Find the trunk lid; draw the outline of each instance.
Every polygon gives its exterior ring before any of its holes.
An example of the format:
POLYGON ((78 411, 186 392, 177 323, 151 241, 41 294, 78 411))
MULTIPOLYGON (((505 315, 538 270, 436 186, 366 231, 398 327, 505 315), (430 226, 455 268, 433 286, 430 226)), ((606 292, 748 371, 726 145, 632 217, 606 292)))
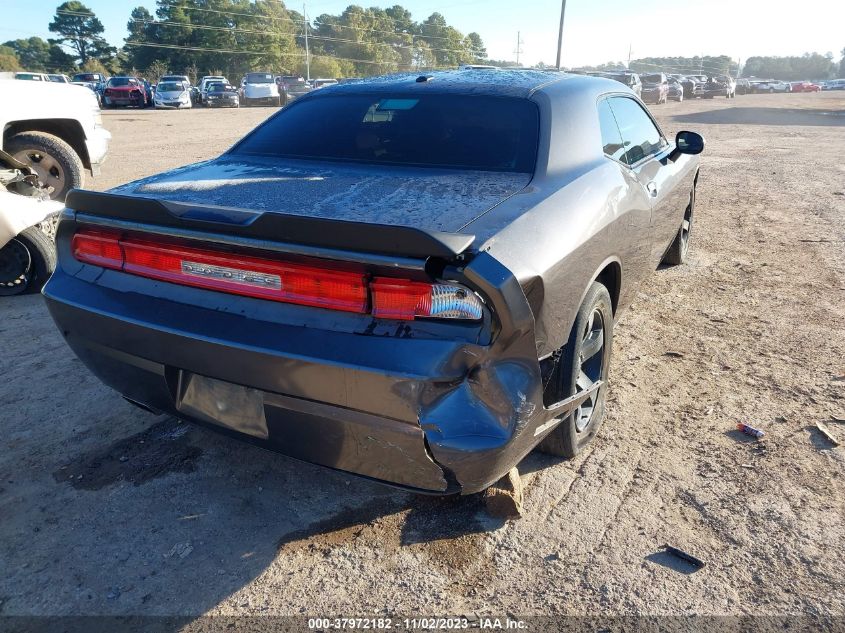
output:
POLYGON ((456 232, 490 209, 523 189, 531 180, 530 174, 333 163, 258 157, 224 156, 217 159, 187 166, 112 189, 112 193, 181 203, 246 209, 252 211, 375 224, 413 227, 428 231, 456 232))

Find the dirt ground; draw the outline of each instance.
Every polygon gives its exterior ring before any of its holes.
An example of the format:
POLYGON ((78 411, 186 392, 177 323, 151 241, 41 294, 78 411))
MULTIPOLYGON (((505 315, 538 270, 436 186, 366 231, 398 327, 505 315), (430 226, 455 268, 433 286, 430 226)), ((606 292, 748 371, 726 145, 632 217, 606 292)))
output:
MULTIPOLYGON (((520 466, 526 488, 526 516, 504 524, 488 517, 477 498, 444 499, 415 496, 295 461, 133 408, 91 376, 66 347, 37 294, 0 301, 0 430, 0 614, 282 614, 337 615, 742 614, 845 615, 845 446, 833 447, 814 427, 821 421, 844 443, 845 398, 845 92, 802 95, 757 95, 653 107, 667 134, 689 128, 705 134, 708 145, 702 161, 690 263, 654 273, 617 325, 606 423, 593 447, 571 462, 533 455, 520 466), (699 571, 660 551, 667 542, 705 561, 699 571), (766 430, 763 440, 750 439, 734 430, 738 421, 766 430)), ((270 108, 233 111, 108 111, 103 117, 114 138, 104 171, 88 185, 100 189, 186 163, 215 156, 271 112, 270 108)))

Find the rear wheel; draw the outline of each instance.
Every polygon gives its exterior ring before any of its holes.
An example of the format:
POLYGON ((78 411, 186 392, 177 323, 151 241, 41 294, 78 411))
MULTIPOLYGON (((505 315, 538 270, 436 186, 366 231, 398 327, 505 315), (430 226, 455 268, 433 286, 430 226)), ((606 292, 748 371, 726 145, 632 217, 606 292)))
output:
POLYGON ((70 145, 56 136, 39 132, 23 132, 10 137, 5 149, 7 152, 20 161, 28 164, 36 174, 40 184, 54 188, 50 196, 54 200, 63 201, 71 188, 81 188, 84 183, 84 169, 80 158, 70 145))
POLYGON ((560 361, 560 370, 558 374, 558 393, 563 399, 588 389, 601 379, 603 385, 577 409, 561 421, 543 440, 538 447, 541 452, 564 457, 573 457, 589 444, 595 436, 603 421, 613 332, 613 316, 611 299, 606 287, 595 281, 591 286, 577 315, 560 361))
POLYGON ((5 245, 0 251, 0 296, 7 296, 20 294, 27 291, 37 291, 43 286, 55 268, 56 262, 56 253, 54 243, 39 227, 30 227, 22 232, 5 245))
POLYGON ((693 188, 690 193, 689 202, 685 211, 683 220, 675 239, 663 259, 663 263, 670 265, 679 265, 685 263, 689 247, 689 243, 693 219, 695 199, 695 189, 693 188))

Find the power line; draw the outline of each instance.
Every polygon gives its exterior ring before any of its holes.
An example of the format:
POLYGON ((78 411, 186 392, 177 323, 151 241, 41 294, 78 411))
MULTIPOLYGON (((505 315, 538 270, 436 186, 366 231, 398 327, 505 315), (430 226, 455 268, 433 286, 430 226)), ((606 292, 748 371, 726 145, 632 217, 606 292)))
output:
MULTIPOLYGON (((132 41, 126 41, 127 45, 169 49, 188 50, 203 52, 209 52, 239 54, 254 55, 262 55, 265 51, 253 51, 229 49, 195 47, 178 45, 156 44, 144 42, 132 41)), ((341 61, 347 61, 355 63, 363 63, 386 66, 396 66, 397 68, 401 66, 413 67, 413 64, 401 64, 394 62, 376 61, 332 56, 326 56, 341 61)), ((280 56, 287 57, 297 57, 304 58, 306 54, 297 52, 298 53, 279 53, 280 56)), ((446 67, 431 66, 426 68, 438 69, 446 67)))
MULTIPOLYGON (((136 18, 130 18, 131 22, 149 25, 171 26, 185 28, 192 28, 204 30, 228 31, 264 35, 279 35, 270 31, 247 29, 231 26, 216 26, 193 23, 185 23, 162 20, 148 20, 136 18)), ((329 23, 318 23, 318 27, 339 28, 388 34, 415 38, 452 40, 450 37, 409 33, 404 31, 389 31, 329 23)), ((182 7, 191 10, 206 11, 225 14, 288 21, 294 24, 307 24, 307 20, 297 20, 287 17, 266 16, 193 7, 182 7)), ((385 42, 359 42, 354 40, 312 35, 313 39, 318 39, 368 45, 390 46, 395 48, 416 49, 414 45, 393 44, 385 42)), ((430 48, 430 50, 438 52, 452 52, 459 53, 468 52, 477 55, 481 52, 474 48, 458 49, 430 48)), ((57 10, 58 14, 80 17, 90 17, 95 14, 68 10, 57 10)), ((296 33, 285 33, 289 35, 296 33)))
MULTIPOLYGON (((165 21, 153 20, 133 19, 129 21, 145 25, 151 25, 227 32, 244 33, 281 37, 287 36, 304 37, 300 34, 295 32, 280 33, 271 31, 248 29, 237 27, 227 27, 165 21)), ((364 42, 356 40, 309 34, 309 38, 319 40, 333 41, 368 46, 384 46, 396 49, 414 50, 418 47, 412 45, 405 45, 386 42, 364 42)), ((462 53, 477 53, 478 51, 471 49, 456 49, 430 48, 430 51, 462 53)))

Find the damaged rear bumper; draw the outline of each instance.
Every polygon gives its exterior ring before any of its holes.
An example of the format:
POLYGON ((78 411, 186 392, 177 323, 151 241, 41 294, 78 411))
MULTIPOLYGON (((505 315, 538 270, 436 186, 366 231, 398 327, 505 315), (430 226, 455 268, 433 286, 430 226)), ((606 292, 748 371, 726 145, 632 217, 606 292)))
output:
POLYGON ((517 279, 491 256, 481 253, 460 274, 490 302, 496 325, 482 336, 437 336, 437 325, 402 322, 373 322, 351 330, 337 326, 346 316, 312 308, 307 322, 285 322, 278 317, 288 309, 259 300, 176 286, 73 262, 60 238, 60 265, 44 290, 49 310, 71 349, 105 383, 135 403, 231 434, 288 456, 416 490, 438 494, 479 492, 495 481, 521 460, 554 427, 554 416, 564 414, 567 408, 544 409, 541 376, 536 354, 533 316, 517 279))

